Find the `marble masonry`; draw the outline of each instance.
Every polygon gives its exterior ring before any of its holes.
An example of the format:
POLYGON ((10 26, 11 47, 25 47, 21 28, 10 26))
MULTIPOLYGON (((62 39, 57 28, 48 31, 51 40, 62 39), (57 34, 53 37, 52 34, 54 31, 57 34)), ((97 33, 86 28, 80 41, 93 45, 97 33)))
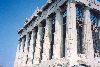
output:
POLYGON ((18 45, 15 58, 14 67, 100 67, 100 2, 96 0, 48 0, 46 4, 42 7, 35 10, 35 11, 30 18, 26 19, 24 23, 24 26, 18 30, 19 39, 18 41, 18 45))

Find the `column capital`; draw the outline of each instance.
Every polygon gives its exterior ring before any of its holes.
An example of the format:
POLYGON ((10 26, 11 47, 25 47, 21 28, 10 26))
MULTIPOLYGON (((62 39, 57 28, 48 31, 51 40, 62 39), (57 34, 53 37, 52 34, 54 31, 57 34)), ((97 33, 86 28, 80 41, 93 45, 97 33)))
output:
POLYGON ((33 27, 32 32, 36 32, 36 29, 34 28, 33 27))
POLYGON ((90 10, 90 7, 86 7, 88 6, 84 7, 84 10, 90 10))
POLYGON ((29 39, 29 32, 26 32, 26 39, 29 39))
POLYGON ((75 3, 75 0, 69 0, 69 3, 75 3))
POLYGON ((47 17, 46 20, 52 20, 52 18, 51 17, 47 17))
POLYGON ((22 38, 19 38, 18 42, 19 41, 20 42, 22 38))
POLYGON ((38 27, 43 27, 43 25, 44 24, 40 23, 39 22, 38 27))
POLYGON ((25 40, 25 37, 22 37, 22 42, 26 41, 25 40))
POLYGON ((52 17, 51 18, 57 13, 54 12, 46 16, 46 18, 52 17))
POLYGON ((59 7, 55 12, 57 13, 61 13, 62 11, 63 10, 59 7))

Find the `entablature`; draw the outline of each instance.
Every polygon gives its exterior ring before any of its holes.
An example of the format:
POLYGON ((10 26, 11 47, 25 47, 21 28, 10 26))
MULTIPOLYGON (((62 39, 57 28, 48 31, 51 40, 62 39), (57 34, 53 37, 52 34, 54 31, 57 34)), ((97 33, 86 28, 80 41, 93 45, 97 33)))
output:
MULTIPOLYGON (((41 9, 37 9, 30 18, 26 20, 23 28, 28 29, 26 30, 30 30, 30 27, 28 26, 32 25, 32 29, 33 28, 38 25, 41 21, 45 19, 53 13, 55 13, 57 10, 58 9, 64 4, 67 5, 66 2, 67 4, 68 0, 53 0, 55 1, 47 2, 41 9), (33 21, 34 21, 34 22, 33 23, 33 21)), ((83 7, 88 7, 92 10, 93 8, 93 11, 98 12, 99 15, 100 9, 100 2, 99 1, 91 0, 93 1, 87 0, 71 0, 77 4, 81 4, 85 6, 83 7)), ((21 29, 17 31, 19 32, 17 33, 23 32, 21 31, 23 29, 21 29)), ((66 7, 66 9, 67 9, 67 8, 66 7)))

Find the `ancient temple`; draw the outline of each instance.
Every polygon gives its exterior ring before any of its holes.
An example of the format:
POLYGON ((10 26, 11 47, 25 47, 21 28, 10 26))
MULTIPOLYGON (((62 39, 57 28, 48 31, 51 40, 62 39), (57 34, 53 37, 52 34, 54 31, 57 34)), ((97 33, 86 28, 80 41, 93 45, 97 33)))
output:
POLYGON ((19 38, 18 42, 19 42, 16 53, 15 64, 14 62, 14 67, 100 67, 100 2, 95 0, 48 0, 46 4, 42 7, 41 8, 36 10, 30 18, 26 19, 23 27, 18 30, 19 38))

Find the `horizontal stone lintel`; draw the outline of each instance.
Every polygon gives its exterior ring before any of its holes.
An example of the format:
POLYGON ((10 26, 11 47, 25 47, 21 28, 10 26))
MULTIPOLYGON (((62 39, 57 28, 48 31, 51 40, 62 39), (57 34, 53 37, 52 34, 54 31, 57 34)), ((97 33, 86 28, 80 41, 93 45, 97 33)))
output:
MULTIPOLYGON (((51 5, 47 5, 49 4, 47 3, 39 10, 41 11, 36 12, 38 13, 36 14, 41 13, 41 18, 39 15, 35 16, 37 15, 32 15, 30 19, 28 20, 26 24, 25 23, 23 28, 27 28, 28 29, 29 28, 28 25, 33 23, 32 22, 34 19, 34 26, 33 27, 37 26, 42 20, 46 19, 49 15, 53 13, 58 9, 60 9, 58 8, 66 2, 68 1, 66 0, 56 0, 59 2, 54 2, 48 3, 51 5), (43 9, 46 8, 45 10, 43 9), (47 9, 47 10, 46 11, 46 9, 47 9), (38 19, 39 19, 39 20, 38 21, 38 19)), ((75 2, 84 4, 86 6, 90 8, 90 9, 94 9, 100 12, 100 7, 99 9, 100 5, 100 2, 94 2, 96 1, 92 2, 85 0, 75 0, 75 2)), ((22 30, 24 29, 20 29, 19 31, 18 29, 18 33, 22 33, 23 31, 22 30)), ((66 9, 67 9, 67 8, 66 7, 66 9)))

